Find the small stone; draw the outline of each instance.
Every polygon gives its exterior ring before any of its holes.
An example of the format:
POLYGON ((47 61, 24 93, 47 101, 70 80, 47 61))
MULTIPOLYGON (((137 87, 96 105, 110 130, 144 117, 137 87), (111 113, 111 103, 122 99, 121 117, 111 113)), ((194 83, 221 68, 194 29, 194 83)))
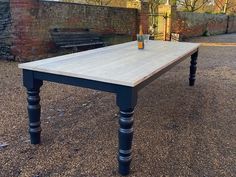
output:
POLYGON ((30 142, 29 138, 28 140, 25 140, 24 143, 29 143, 30 142))
POLYGON ((64 109, 59 109, 58 107, 57 111, 60 112, 64 111, 62 110, 64 109))
POLYGON ((59 114, 59 118, 60 117, 64 116, 64 112, 62 112, 59 114))
POLYGON ((0 145, 0 150, 1 150, 7 147, 9 144, 5 142, 1 142, 0 145))

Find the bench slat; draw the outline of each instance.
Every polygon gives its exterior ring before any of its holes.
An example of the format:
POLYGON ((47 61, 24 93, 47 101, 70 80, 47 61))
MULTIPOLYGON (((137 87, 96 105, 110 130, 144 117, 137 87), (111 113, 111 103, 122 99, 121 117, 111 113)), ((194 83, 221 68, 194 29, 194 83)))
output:
POLYGON ((73 31, 55 31, 51 32, 52 41, 54 41, 55 45, 61 48, 71 48, 75 47, 92 46, 104 46, 105 44, 100 37, 100 36, 94 33, 90 33, 89 31, 81 31, 77 32, 73 31))
POLYGON ((54 42, 58 43, 59 42, 79 42, 94 41, 101 41, 101 39, 97 38, 92 38, 94 39, 88 38, 68 38, 64 39, 64 38, 57 39, 53 38, 54 42))
POLYGON ((81 44, 77 44, 73 45, 72 43, 72 45, 68 45, 60 46, 62 48, 67 48, 76 47, 89 46, 100 45, 104 45, 104 43, 102 42, 97 42, 95 43, 89 43, 85 44, 87 43, 81 44))

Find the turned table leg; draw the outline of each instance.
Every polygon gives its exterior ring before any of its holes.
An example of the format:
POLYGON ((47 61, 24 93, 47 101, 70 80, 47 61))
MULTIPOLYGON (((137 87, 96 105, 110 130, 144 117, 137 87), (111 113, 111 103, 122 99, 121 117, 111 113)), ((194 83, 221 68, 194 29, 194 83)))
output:
POLYGON ((39 144, 40 142, 41 127, 40 126, 40 117, 41 107, 39 103, 40 101, 39 93, 39 89, 28 89, 27 94, 28 92, 28 99, 27 97, 28 103, 28 107, 29 125, 29 131, 31 140, 31 144, 39 144))
POLYGON ((27 93, 28 95, 27 99, 28 103, 28 107, 29 125, 29 130, 31 142, 31 144, 39 144, 41 140, 40 137, 41 132, 40 121, 41 106, 40 105, 40 95, 39 97, 40 88, 43 84, 43 81, 39 80, 33 78, 33 73, 29 71, 23 71, 23 75, 24 85, 27 89, 27 93))
POLYGON ((198 53, 198 51, 196 52, 195 53, 191 55, 191 60, 190 64, 191 62, 190 68, 189 83, 190 86, 194 86, 194 85, 196 78, 197 63, 198 53))
POLYGON ((125 175, 129 173, 129 171, 131 160, 132 159, 131 154, 132 150, 131 149, 132 145, 133 133, 133 109, 129 109, 125 110, 120 110, 120 115, 119 122, 120 126, 119 131, 119 153, 118 157, 119 165, 119 173, 123 175, 125 175))
POLYGON ((119 126, 120 124, 119 133, 119 149, 118 156, 119 168, 118 170, 121 175, 128 175, 130 170, 130 166, 132 158, 131 153, 132 153, 132 149, 133 129, 133 125, 134 119, 133 121, 134 108, 136 104, 137 99, 137 95, 131 91, 127 91, 127 92, 120 94, 117 95, 117 105, 118 105, 120 109, 119 126))

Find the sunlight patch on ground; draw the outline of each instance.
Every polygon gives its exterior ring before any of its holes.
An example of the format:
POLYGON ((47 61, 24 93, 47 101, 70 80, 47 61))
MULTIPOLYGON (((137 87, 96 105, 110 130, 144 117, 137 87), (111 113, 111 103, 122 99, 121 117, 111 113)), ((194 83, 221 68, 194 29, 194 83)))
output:
POLYGON ((212 42, 207 43, 203 42, 205 43, 201 43, 201 46, 236 46, 236 43, 210 43, 212 42))

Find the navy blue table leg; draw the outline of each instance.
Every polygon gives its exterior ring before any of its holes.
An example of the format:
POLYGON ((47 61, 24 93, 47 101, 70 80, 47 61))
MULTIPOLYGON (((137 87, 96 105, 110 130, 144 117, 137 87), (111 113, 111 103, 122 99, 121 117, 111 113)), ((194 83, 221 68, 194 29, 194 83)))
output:
POLYGON ((40 114, 41 110, 40 101, 40 95, 39 97, 40 88, 43 84, 43 81, 41 80, 34 79, 33 74, 33 72, 25 70, 23 72, 23 79, 24 85, 27 89, 27 93, 28 95, 27 99, 28 103, 28 107, 29 125, 29 131, 31 140, 31 144, 39 144, 41 140, 40 139, 41 130, 40 123, 40 114))
POLYGON ((196 52, 195 53, 191 55, 191 62, 190 69, 189 84, 190 86, 194 86, 194 85, 196 78, 197 63, 198 53, 198 51, 196 52))
POLYGON ((119 122, 120 126, 119 131, 119 151, 118 156, 119 168, 118 170, 121 175, 128 175, 130 170, 130 166, 132 158, 131 155, 132 149, 133 129, 133 119, 134 109, 136 105, 137 101, 137 92, 136 92, 132 89, 126 89, 128 90, 123 90, 123 93, 121 93, 117 94, 117 105, 119 106, 120 112, 119 122))

